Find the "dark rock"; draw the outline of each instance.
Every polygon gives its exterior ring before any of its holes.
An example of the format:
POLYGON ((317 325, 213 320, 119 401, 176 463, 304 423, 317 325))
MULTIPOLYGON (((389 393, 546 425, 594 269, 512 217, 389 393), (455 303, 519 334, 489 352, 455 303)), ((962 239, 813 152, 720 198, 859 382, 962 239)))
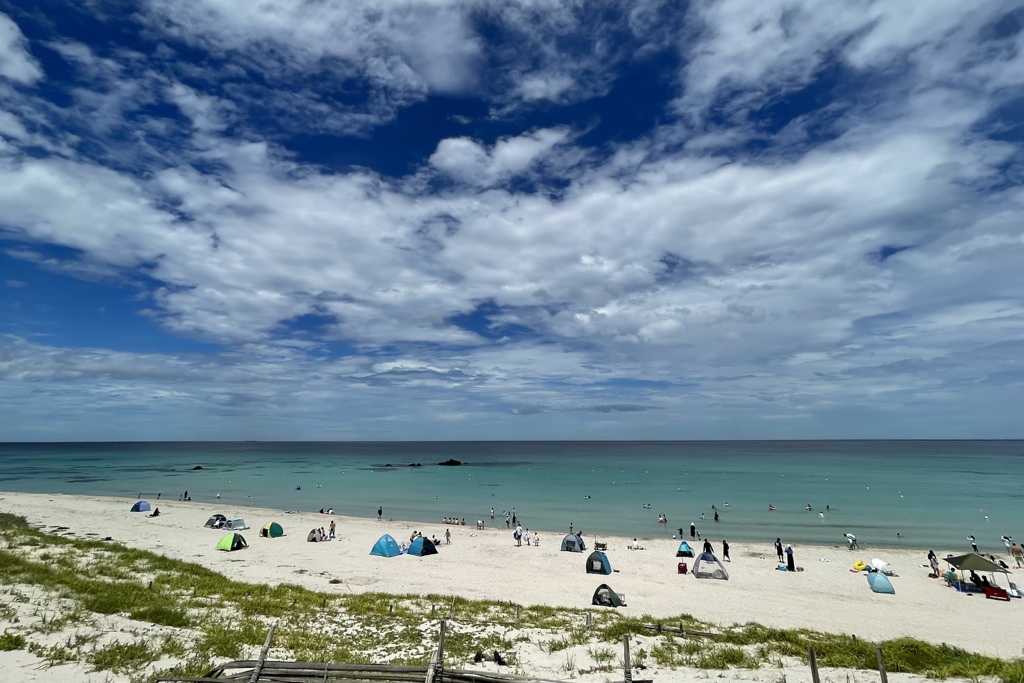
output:
POLYGON ((202 470, 203 468, 202 466, 198 465, 197 465, 192 468, 193 471, 198 470, 202 470))
POLYGON ((461 461, 454 459, 448 459, 448 460, 438 463, 438 465, 443 466, 459 466, 462 464, 461 461))

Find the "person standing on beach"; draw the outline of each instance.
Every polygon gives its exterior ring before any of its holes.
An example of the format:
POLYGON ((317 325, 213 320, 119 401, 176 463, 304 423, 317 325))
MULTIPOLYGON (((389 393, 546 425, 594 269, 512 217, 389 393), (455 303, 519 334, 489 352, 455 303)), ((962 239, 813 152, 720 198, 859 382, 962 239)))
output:
POLYGON ((723 538, 722 543, 723 560, 731 562, 729 546, 728 542, 723 538))
POLYGON ((522 547, 522 541, 523 529, 518 525, 514 533, 515 540, 517 541, 517 546, 522 547))
POLYGON ((783 549, 780 538, 777 538, 775 542, 775 547, 779 563, 781 563, 783 559, 783 549))
POLYGON ((329 527, 329 538, 333 540, 336 538, 336 524, 334 520, 331 520, 329 527))
POLYGON ((792 546, 788 544, 785 551, 786 554, 787 570, 791 572, 795 571, 795 561, 792 546))
POLYGON ((447 528, 445 532, 445 540, 446 544, 450 544, 451 537, 450 528, 447 528))
POLYGON ((970 535, 967 537, 971 544, 972 549, 974 553, 979 553, 978 547, 976 543, 975 535, 970 535))
POLYGON ((378 517, 378 521, 382 521, 382 512, 383 514, 382 506, 379 506, 377 512, 378 517))
POLYGON ((1011 546, 1011 553, 1015 560, 1017 568, 1024 566, 1024 550, 1019 545, 1012 541, 1011 546))
POLYGON ((690 535, 692 541, 696 538, 696 529, 695 524, 691 521, 690 528, 690 535))
POLYGON ((511 528, 511 516, 510 514, 506 514, 506 526, 507 528, 511 528))

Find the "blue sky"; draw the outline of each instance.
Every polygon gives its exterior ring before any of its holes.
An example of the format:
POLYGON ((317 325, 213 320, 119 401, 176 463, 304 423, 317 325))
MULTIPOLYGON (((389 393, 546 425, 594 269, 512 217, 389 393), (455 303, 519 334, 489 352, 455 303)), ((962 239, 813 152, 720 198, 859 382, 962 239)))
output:
POLYGON ((840 7, 807 1, 619 2, 357 0, 0 2, 0 440, 243 439, 458 439, 1021 438, 1024 391, 1024 12, 1018 2, 846 2, 840 7))

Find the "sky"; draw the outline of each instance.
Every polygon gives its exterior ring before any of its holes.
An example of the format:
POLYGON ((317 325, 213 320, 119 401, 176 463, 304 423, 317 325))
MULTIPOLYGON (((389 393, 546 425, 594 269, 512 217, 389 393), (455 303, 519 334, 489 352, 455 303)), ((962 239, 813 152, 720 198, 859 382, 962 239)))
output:
POLYGON ((1024 9, 1019 2, 746 0, 701 1, 241 0, 0 0, 0 441, 274 439, 360 440, 487 439, 1024 438, 1024 9))

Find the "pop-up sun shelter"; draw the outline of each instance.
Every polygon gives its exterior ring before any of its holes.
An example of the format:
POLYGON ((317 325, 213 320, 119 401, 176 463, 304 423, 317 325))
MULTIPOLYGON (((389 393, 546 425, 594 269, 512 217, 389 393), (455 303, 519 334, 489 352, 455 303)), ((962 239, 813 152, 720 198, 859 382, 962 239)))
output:
POLYGON ((677 550, 676 557, 683 557, 694 558, 695 554, 693 550, 686 541, 682 541, 679 546, 677 550))
POLYGON ((692 573, 696 578, 710 578, 728 580, 728 572, 719 560, 712 553, 704 552, 694 561, 692 573))
POLYGON ((148 502, 143 500, 139 500, 131 507, 131 512, 147 512, 151 510, 151 506, 148 502))
POLYGON ((213 528, 217 529, 221 528, 225 525, 227 521, 227 517, 222 514, 215 514, 209 518, 204 526, 204 527, 209 528, 213 528))
POLYGON ((384 534, 374 545, 370 553, 372 555, 387 557, 394 557, 400 555, 401 551, 398 544, 392 536, 388 534, 384 534))
POLYGON ((223 537, 217 545, 217 550, 232 551, 238 550, 249 547, 244 538, 240 534, 234 533, 229 533, 223 537))
POLYGON ((234 516, 236 517, 229 518, 225 524, 224 528, 233 530, 237 531, 239 530, 243 530, 248 528, 244 521, 243 517, 234 516))
POLYGON ((579 535, 573 534, 569 534, 564 537, 561 546, 561 551, 578 552, 583 552, 586 547, 584 541, 579 535))
POLYGON ((283 529, 279 523, 271 522, 262 527, 259 533, 260 537, 276 538, 284 535, 283 529))
POLYGON ((408 551, 407 551, 409 555, 418 556, 437 554, 436 548, 432 541, 424 537, 418 537, 410 545, 408 551))
POLYGON ((588 558, 586 564, 586 573, 611 575, 612 571, 608 558, 603 552, 594 550, 588 558))
POLYGON ((617 593, 606 584, 601 584, 596 590, 593 596, 592 603, 594 605, 616 607, 625 605, 625 596, 617 593))
POLYGON ((895 591, 888 577, 879 570, 867 574, 867 580, 870 587, 873 592, 887 594, 895 594, 895 591))

